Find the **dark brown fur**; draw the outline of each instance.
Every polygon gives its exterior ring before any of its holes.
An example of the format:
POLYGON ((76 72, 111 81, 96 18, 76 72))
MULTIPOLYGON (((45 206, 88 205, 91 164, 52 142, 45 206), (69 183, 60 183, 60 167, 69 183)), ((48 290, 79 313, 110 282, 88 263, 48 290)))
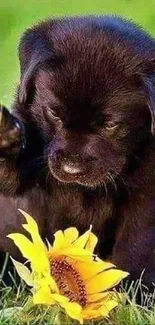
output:
POLYGON ((8 143, 7 153, 3 147, 0 152, 2 157, 0 173, 1 182, 0 187, 2 194, 0 198, 1 211, 0 234, 0 249, 16 254, 10 240, 5 237, 9 232, 21 230, 21 217, 16 208, 24 209, 38 220, 43 237, 47 237, 51 240, 53 232, 59 229, 64 229, 69 226, 76 226, 81 233, 93 225, 93 230, 99 238, 98 251, 102 258, 109 258, 121 268, 130 272, 133 279, 140 276, 142 270, 146 268, 144 279, 148 285, 155 280, 155 166, 154 130, 155 98, 154 92, 155 84, 154 59, 155 55, 155 41, 136 26, 119 18, 111 17, 72 18, 61 20, 49 20, 27 31, 23 37, 20 46, 21 81, 13 108, 13 113, 23 126, 26 140, 20 138, 19 143, 25 141, 25 145, 14 153, 14 148, 8 143))

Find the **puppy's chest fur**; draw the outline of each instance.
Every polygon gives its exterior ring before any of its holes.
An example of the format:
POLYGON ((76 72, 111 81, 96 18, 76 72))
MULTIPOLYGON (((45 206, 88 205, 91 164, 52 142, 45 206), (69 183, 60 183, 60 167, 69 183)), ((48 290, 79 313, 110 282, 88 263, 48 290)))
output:
POLYGON ((107 228, 111 228, 116 229, 113 225, 115 222, 115 217, 114 200, 110 196, 106 198, 103 190, 93 191, 84 189, 80 189, 77 187, 72 187, 59 185, 54 187, 53 193, 49 194, 47 201, 48 217, 46 221, 46 225, 47 235, 50 239, 51 233, 64 228, 76 226, 80 233, 82 233, 88 229, 92 224, 93 232, 100 238, 100 243, 104 243, 108 241, 107 234, 113 237, 115 231, 107 232, 107 228))

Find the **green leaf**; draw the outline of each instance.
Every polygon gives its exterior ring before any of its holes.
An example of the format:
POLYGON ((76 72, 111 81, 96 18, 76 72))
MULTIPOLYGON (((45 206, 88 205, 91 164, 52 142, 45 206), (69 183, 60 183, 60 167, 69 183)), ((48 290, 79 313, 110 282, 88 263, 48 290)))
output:
POLYGON ((11 307, 9 308, 5 308, 2 310, 0 310, 0 317, 3 318, 10 318, 14 316, 16 316, 14 315, 20 312, 22 312, 22 309, 24 308, 20 307, 11 307))
POLYGON ((27 285, 33 287, 34 284, 32 275, 29 269, 23 264, 15 260, 11 257, 11 259, 14 265, 19 276, 25 281, 27 285))

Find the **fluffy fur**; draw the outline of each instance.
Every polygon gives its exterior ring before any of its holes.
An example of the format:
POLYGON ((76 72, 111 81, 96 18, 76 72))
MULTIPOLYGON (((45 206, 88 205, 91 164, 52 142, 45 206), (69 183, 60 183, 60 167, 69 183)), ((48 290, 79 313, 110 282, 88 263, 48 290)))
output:
MULTIPOLYGON (((20 230, 21 218, 16 208, 21 208, 31 214, 38 220, 43 237, 51 238, 54 231, 75 225, 81 233, 93 225, 93 230, 99 238, 98 251, 101 257, 110 259, 119 267, 130 272, 132 278, 138 278, 145 267, 144 281, 149 286, 155 279, 155 171, 154 125, 155 105, 155 41, 139 27, 118 17, 84 17, 78 18, 54 19, 41 23, 25 32, 20 44, 19 51, 21 70, 21 80, 14 104, 12 113, 19 121, 21 135, 16 138, 16 146, 12 146, 10 130, 16 128, 14 120, 11 127, 5 124, 1 133, 0 144, 1 165, 0 170, 0 190, 2 194, 0 198, 1 211, 0 232, 0 246, 2 251, 8 251, 16 255, 14 248, 9 240, 5 237, 7 233, 20 230), (6 147, 1 145, 5 135, 8 141, 6 147)), ((2 109, 2 116, 7 113, 2 109)))

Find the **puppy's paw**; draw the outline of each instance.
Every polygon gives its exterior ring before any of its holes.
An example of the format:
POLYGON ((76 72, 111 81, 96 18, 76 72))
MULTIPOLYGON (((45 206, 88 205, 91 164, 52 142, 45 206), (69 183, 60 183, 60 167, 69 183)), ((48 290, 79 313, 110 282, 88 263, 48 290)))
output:
POLYGON ((24 136, 24 127, 22 122, 20 121, 9 112, 4 106, 0 106, 0 155, 1 157, 5 157, 7 155, 17 154, 25 145, 24 136))

